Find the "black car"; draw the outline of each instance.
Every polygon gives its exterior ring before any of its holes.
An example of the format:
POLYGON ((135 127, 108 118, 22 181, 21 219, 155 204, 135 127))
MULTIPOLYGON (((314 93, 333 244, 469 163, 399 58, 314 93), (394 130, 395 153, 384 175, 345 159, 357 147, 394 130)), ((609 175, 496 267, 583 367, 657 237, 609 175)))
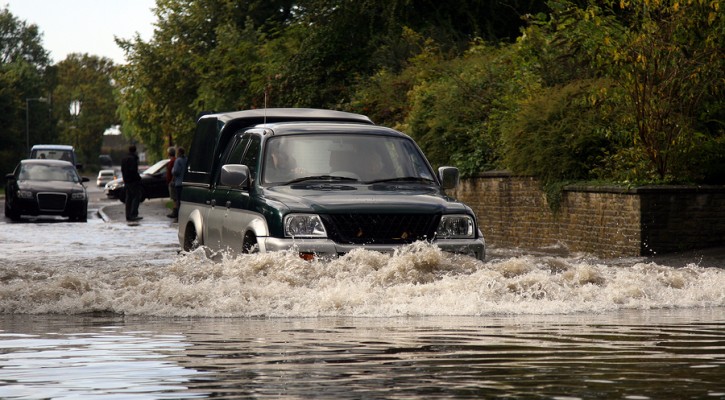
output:
POLYGON ((81 177, 72 163, 66 161, 45 159, 27 159, 21 161, 12 173, 6 175, 6 187, 5 216, 14 221, 19 221, 22 215, 38 216, 43 215, 54 215, 68 217, 73 221, 87 222, 87 215, 88 197, 83 183, 90 181, 85 177, 81 177))
MULTIPOLYGON (((141 173, 142 190, 141 201, 153 198, 162 198, 169 197, 168 185, 166 181, 166 167, 170 159, 164 159, 152 165, 141 173)), ((104 188, 105 195, 110 198, 116 198, 125 203, 125 186, 123 180, 123 176, 106 184, 104 188)))

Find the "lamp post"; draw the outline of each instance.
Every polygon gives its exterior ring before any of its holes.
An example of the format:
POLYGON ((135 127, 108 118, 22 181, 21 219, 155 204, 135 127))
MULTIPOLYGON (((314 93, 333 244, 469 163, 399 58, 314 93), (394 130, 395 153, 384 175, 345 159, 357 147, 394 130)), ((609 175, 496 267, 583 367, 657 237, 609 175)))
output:
POLYGON ((30 154, 30 149, 29 128, 29 105, 31 101, 48 102, 48 99, 44 97, 39 97, 35 98, 26 98, 26 152, 26 156, 30 154))
POLYGON ((71 100, 69 107, 69 114, 73 117, 74 123, 73 127, 75 130, 75 146, 77 149, 79 145, 78 140, 77 118, 80 112, 81 108, 81 101, 77 100, 71 100))

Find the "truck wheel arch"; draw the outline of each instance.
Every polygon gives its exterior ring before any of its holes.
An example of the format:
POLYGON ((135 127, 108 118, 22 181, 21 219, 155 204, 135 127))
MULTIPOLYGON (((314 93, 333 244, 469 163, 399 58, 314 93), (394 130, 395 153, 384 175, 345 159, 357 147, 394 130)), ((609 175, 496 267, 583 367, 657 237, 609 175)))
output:
POLYGON ((202 216, 198 210, 194 210, 190 215, 184 228, 183 243, 183 251, 190 251, 203 245, 204 245, 202 216))

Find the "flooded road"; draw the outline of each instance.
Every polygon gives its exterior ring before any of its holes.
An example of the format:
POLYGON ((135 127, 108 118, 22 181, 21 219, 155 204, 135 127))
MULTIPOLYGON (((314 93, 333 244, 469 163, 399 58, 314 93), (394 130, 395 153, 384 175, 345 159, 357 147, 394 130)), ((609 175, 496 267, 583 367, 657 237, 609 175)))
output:
POLYGON ((0 398, 45 399, 86 398, 143 399, 174 398, 583 398, 659 399, 664 398, 725 398, 725 268, 702 258, 672 262, 647 259, 600 260, 585 256, 528 255, 495 249, 485 262, 445 254, 430 246, 415 244, 392 256, 359 250, 335 260, 307 262, 290 253, 248 255, 211 262, 202 251, 179 255, 175 227, 167 220, 144 220, 139 227, 105 222, 94 216, 85 224, 41 220, 16 224, 0 222, 0 398))

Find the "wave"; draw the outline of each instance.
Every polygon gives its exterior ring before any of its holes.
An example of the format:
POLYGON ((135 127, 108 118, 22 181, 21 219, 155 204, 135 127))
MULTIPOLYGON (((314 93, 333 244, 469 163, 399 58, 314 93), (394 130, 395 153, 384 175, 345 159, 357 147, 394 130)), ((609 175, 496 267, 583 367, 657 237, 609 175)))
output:
POLYGON ((261 318, 343 316, 366 317, 433 316, 481 316, 503 314, 531 315, 597 313, 626 309, 725 307, 725 270, 689 264, 683 267, 671 267, 652 262, 608 263, 593 259, 521 255, 482 261, 441 252, 436 246, 416 243, 390 255, 360 249, 331 260, 303 261, 294 251, 234 256, 219 254, 211 260, 206 249, 181 254, 165 264, 133 261, 131 265, 118 265, 103 259, 83 265, 0 265, 0 312, 7 314, 61 314, 108 313, 165 317, 261 318))

